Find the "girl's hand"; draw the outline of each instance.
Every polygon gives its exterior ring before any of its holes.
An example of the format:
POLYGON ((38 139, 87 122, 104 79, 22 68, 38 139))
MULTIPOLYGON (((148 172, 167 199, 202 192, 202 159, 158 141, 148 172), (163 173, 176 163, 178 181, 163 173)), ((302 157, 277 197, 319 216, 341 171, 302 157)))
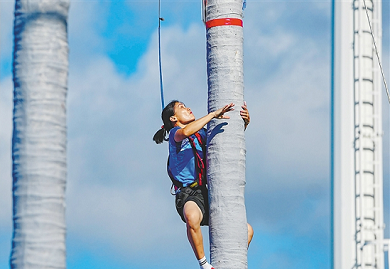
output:
POLYGON ((245 129, 246 129, 250 122, 250 118, 249 111, 248 111, 246 102, 244 100, 244 105, 242 107, 242 111, 241 109, 240 114, 245 123, 245 129))
POLYGON ((214 112, 214 118, 223 119, 228 119, 231 117, 227 116, 226 116, 223 114, 233 110, 234 105, 235 104, 231 103, 227 105, 222 108, 219 109, 214 112))

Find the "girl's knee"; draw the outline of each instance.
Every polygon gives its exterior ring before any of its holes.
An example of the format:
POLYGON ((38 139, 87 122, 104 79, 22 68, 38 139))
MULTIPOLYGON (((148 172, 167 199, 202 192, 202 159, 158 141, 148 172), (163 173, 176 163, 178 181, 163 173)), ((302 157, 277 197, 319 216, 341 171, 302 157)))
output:
POLYGON ((184 216, 186 220, 187 225, 194 229, 200 227, 200 225, 202 218, 202 213, 196 203, 192 202, 193 203, 187 202, 185 205, 184 212, 184 216))
POLYGON ((249 223, 247 223, 248 229, 248 237, 251 239, 253 237, 254 231, 252 227, 249 223))
POLYGON ((185 212, 184 217, 185 215, 186 222, 191 228, 195 228, 199 226, 200 226, 201 218, 199 213, 195 211, 188 211, 190 212, 185 212))

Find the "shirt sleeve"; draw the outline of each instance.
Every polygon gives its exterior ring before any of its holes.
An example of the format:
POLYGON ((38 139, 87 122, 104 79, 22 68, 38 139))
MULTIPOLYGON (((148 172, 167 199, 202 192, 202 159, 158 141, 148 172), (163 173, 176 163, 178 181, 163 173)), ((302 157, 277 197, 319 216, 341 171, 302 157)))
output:
POLYGON ((172 142, 174 145, 176 142, 174 139, 174 138, 176 131, 181 127, 175 127, 171 129, 169 134, 169 138, 170 142, 172 142))
POLYGON ((178 146, 182 144, 177 142, 174 139, 175 134, 178 129, 180 129, 180 127, 175 127, 171 129, 169 135, 169 144, 173 147, 169 147, 172 149, 175 148, 177 152, 179 149, 180 151, 180 147, 178 150, 178 146))

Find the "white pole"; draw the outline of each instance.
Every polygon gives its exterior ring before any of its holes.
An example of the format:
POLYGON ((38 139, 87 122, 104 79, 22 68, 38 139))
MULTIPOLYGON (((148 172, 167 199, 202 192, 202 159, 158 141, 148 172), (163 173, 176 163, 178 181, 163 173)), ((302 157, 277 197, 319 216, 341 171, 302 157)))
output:
MULTIPOLYGON (((381 109, 382 95, 382 82, 380 70, 363 0, 339 1, 334 0, 333 20, 334 24, 333 32, 332 101, 332 164, 333 230, 333 269, 356 268, 368 269, 372 268, 384 269, 383 234, 383 172, 382 149, 382 113, 381 109)), ((381 0, 366 0, 367 12, 372 23, 373 35, 375 36, 379 55, 381 54, 381 0)))
POLYGON ((207 41, 208 98, 208 111, 213 111, 232 102, 236 104, 235 111, 229 112, 230 120, 212 120, 208 126, 208 149, 207 153, 208 167, 207 173, 209 182, 210 210, 210 246, 211 264, 219 269, 247 269, 247 244, 248 236, 244 195, 245 183, 245 148, 244 123, 239 113, 244 101, 243 66, 243 30, 242 26, 243 0, 207 0, 206 13, 207 41))
POLYGON ((12 149, 13 167, 13 230, 12 250, 10 260, 11 268, 66 268, 65 217, 66 153, 66 104, 68 69, 67 19, 69 6, 69 0, 17 0, 15 5, 13 73, 14 77, 14 104, 12 149))

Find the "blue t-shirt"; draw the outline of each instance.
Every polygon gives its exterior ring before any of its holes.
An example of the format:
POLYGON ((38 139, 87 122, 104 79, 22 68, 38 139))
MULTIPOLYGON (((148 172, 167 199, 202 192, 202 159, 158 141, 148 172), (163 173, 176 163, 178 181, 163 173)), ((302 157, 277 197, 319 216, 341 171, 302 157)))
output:
MULTIPOLYGON (((196 181, 197 177, 195 166, 195 157, 190 143, 188 138, 186 138, 180 142, 175 142, 174 138, 176 131, 181 127, 174 127, 169 134, 169 168, 171 172, 174 179, 182 183, 184 188, 185 187, 196 181)), ((203 158, 203 151, 201 146, 195 136, 196 135, 192 135, 193 140, 194 138, 196 148, 201 158, 203 158)), ((204 141, 206 140, 206 131, 204 128, 197 132, 200 134, 204 141)))

